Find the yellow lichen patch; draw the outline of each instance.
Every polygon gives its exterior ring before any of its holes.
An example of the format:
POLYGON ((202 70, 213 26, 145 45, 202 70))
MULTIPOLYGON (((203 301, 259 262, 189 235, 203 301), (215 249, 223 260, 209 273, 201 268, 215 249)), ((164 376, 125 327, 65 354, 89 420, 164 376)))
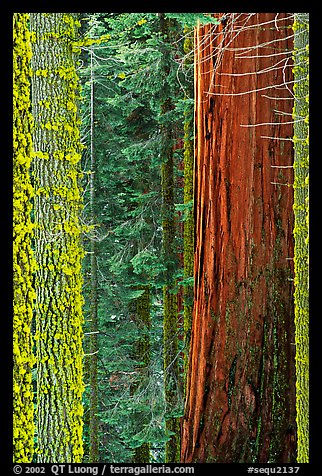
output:
POLYGON ((31 221, 31 199, 33 195, 33 188, 30 182, 29 169, 31 161, 32 143, 31 138, 32 118, 29 111, 30 101, 29 62, 31 55, 30 35, 27 26, 29 16, 25 13, 15 13, 13 19, 13 39, 14 43, 13 54, 13 158, 13 236, 14 240, 13 253, 14 306, 13 327, 13 356, 14 360, 13 375, 13 462, 32 462, 34 443, 33 394, 31 370, 34 364, 34 357, 32 353, 32 341, 31 326, 33 307, 35 296, 32 284, 33 274, 35 270, 35 262, 31 246, 31 241, 33 234, 33 225, 31 221))
POLYGON ((73 51, 78 53, 79 52, 81 47, 86 47, 94 45, 98 45, 106 42, 110 39, 110 35, 108 34, 104 34, 106 35, 102 35, 98 38, 83 38, 82 40, 74 41, 73 44, 73 51))

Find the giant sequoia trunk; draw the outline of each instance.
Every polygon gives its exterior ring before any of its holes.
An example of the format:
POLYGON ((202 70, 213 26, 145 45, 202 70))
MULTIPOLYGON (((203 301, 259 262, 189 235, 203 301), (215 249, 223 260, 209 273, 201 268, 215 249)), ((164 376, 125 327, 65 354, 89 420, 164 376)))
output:
POLYGON ((81 262, 83 252, 80 242, 81 225, 79 220, 82 207, 82 201, 78 182, 80 173, 79 167, 80 153, 79 124, 76 102, 78 86, 72 42, 75 37, 76 25, 73 13, 31 13, 30 18, 33 42, 32 73, 32 110, 35 122, 34 135, 34 148, 36 156, 34 162, 35 212, 35 254, 37 263, 36 286, 37 394, 37 452, 38 462, 81 462, 83 453, 82 438, 82 395, 83 391, 82 372, 82 332, 83 313, 81 262))
POLYGON ((252 14, 218 14, 222 23, 217 26, 205 26, 196 30, 196 118, 197 126, 195 180, 195 295, 181 458, 182 462, 292 462, 295 456, 294 312, 292 298, 293 217, 292 206, 292 167, 292 95, 291 91, 292 71, 291 56, 293 47, 291 14, 256 13, 252 14))

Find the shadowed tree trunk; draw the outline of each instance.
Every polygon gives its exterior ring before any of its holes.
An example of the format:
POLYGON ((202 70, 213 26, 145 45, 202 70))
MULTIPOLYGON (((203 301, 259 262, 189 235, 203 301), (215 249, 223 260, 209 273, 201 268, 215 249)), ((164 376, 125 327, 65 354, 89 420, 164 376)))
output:
MULTIPOLYGON (((178 462, 180 457, 180 434, 179 417, 174 414, 178 412, 178 392, 179 378, 178 355, 178 312, 177 297, 175 289, 176 282, 174 276, 176 262, 175 243, 175 235, 176 231, 174 197, 174 169, 173 136, 172 128, 168 121, 161 126, 163 136, 162 153, 161 185, 162 191, 162 224, 163 258, 166 266, 165 283, 163 290, 164 315, 163 334, 164 356, 164 381, 166 408, 165 425, 169 439, 166 443, 165 454, 165 462, 178 462)), ((162 63, 163 97, 161 108, 161 115, 163 119, 173 108, 168 81, 168 77, 170 70, 170 51, 169 47, 171 35, 170 29, 173 22, 165 17, 165 13, 159 13, 160 25, 160 31, 165 41, 165 46, 163 50, 162 63)))
POLYGON ((292 14, 256 13, 252 14, 217 14, 222 21, 218 26, 196 28, 196 111, 195 220, 195 264, 194 305, 185 412, 183 428, 181 462, 291 462, 295 460, 295 406, 293 277, 292 208, 292 173, 293 153, 291 138, 293 134, 291 81, 292 77, 292 14))
MULTIPOLYGON (((139 379, 141 373, 141 379, 146 381, 149 370, 151 358, 150 353, 150 334, 149 334, 151 327, 151 308, 150 285, 142 285, 137 288, 143 291, 142 295, 136 299, 136 321, 142 333, 142 335, 136 345, 135 358, 140 362, 140 366, 138 370, 139 374, 139 379)), ((139 447, 135 448, 133 458, 133 463, 150 463, 150 442, 143 442, 139 447)), ((138 415, 141 426, 141 428, 148 423, 143 412, 138 415)), ((131 390, 134 394, 140 383, 139 381, 131 390)))

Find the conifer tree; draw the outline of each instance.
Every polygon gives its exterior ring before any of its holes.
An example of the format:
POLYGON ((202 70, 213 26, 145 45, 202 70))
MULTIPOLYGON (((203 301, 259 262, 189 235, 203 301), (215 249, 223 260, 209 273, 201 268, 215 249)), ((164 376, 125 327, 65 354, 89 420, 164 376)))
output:
MULTIPOLYGON (((90 35, 94 42, 105 32, 112 37, 102 48, 96 46, 88 50, 93 61, 93 68, 86 67, 82 72, 84 79, 84 105, 89 104, 90 86, 95 83, 95 97, 92 103, 95 110, 95 171, 91 166, 89 185, 95 180, 94 231, 88 237, 96 249, 97 277, 97 312, 100 348, 98 365, 100 438, 101 444, 100 457, 108 458, 108 461, 138 461, 149 462, 149 442, 152 436, 147 433, 150 421, 147 392, 149 387, 149 363, 150 353, 143 350, 149 348, 150 316, 150 279, 147 272, 148 264, 144 261, 151 256, 154 243, 155 225, 150 215, 152 209, 150 202, 156 192, 149 190, 151 177, 149 162, 150 151, 146 158, 142 146, 149 138, 149 131, 154 125, 153 120, 148 123, 144 117, 148 112, 145 99, 122 85, 128 70, 134 69, 133 62, 137 62, 136 56, 129 61, 128 42, 133 29, 140 32, 142 15, 138 14, 124 15, 95 14, 90 16, 89 25, 90 35), (90 80, 90 68, 95 73, 94 81, 90 80), (123 34, 128 29, 130 33, 123 34)), ((84 111, 85 125, 83 136, 92 137, 90 121, 85 118, 91 116, 89 109, 84 111)), ((84 153, 84 168, 88 167, 91 153, 84 153)), ((91 408, 90 396, 92 385, 88 377, 88 403, 91 408)), ((92 272, 92 266, 87 259, 86 273, 92 272)), ((92 284, 88 279, 88 302, 92 284)), ((94 257, 91 249, 90 261, 94 257)), ((87 326, 89 334, 93 331, 87 326)), ((92 149, 88 141, 88 150, 92 149)), ((84 57, 85 65, 88 60, 84 57)))
MULTIPOLYGON (((182 172, 177 165, 182 163, 183 105, 179 100, 184 96, 177 78, 184 79, 180 66, 182 51, 182 33, 177 26, 172 40, 161 35, 159 17, 155 14, 96 14, 86 15, 88 34, 95 43, 102 34, 111 37, 102 47, 84 48, 82 75, 84 102, 84 129, 82 133, 88 147, 83 157, 83 167, 89 178, 85 200, 90 204, 90 184, 93 170, 90 170, 90 122, 89 101, 91 84, 88 52, 92 52, 95 76, 95 179, 95 228, 93 235, 95 239, 97 272, 97 306, 99 350, 98 359, 100 458, 110 462, 124 461, 133 462, 164 461, 165 430, 164 419, 165 409, 162 352, 163 310, 162 295, 165 268, 182 276, 182 270, 173 266, 173 259, 164 253, 167 263, 160 259, 162 238, 162 207, 161 176, 162 162, 169 147, 173 156, 173 197, 172 212, 175 213, 173 201, 183 201, 183 189, 178 190, 182 172), (165 73, 164 53, 166 53, 170 74, 165 73), (150 349, 148 353, 140 353, 145 347, 150 349), (173 105, 167 109, 166 100, 173 105)), ((90 303, 92 243, 92 232, 85 244, 90 253, 83 266, 88 279, 85 283, 87 303, 90 303)), ((182 15, 182 25, 187 22, 191 28, 195 24, 196 14, 163 14, 173 24, 182 15)), ((175 402, 167 415, 175 414, 178 422, 181 402, 177 392, 173 392, 175 402)), ((173 258, 178 256, 178 242, 182 244, 181 230, 176 230, 173 245, 173 258)), ((178 309, 175 303, 175 334, 170 338, 178 347, 178 309)), ((86 382, 86 403, 90 404, 91 386, 89 376, 86 382)), ((187 117, 191 118, 192 100, 187 101, 187 117)), ((86 344, 91 338, 91 329, 89 324, 86 328, 86 344)), ((173 278, 170 299, 177 292, 173 278)), ((86 424, 86 442, 90 442, 87 436, 90 423, 86 424)), ((90 206, 84 210, 85 218, 90 206)), ((86 307, 90 321, 90 308, 86 307)), ((92 357, 86 355, 86 363, 92 357)), ((181 206, 190 207, 191 203, 181 206)))
POLYGON ((32 462, 34 439, 32 369, 34 362, 31 328, 33 308, 35 294, 32 283, 33 273, 35 269, 35 261, 31 246, 33 230, 31 219, 31 214, 33 190, 30 180, 29 172, 32 154, 32 119, 30 111, 30 65, 31 51, 30 36, 27 23, 30 15, 24 13, 15 13, 13 17, 13 82, 14 86, 13 97, 13 208, 13 236, 14 240, 13 253, 14 312, 13 321, 13 353, 14 357, 13 378, 13 418, 14 462, 32 462))
POLYGON ((309 197, 308 193, 309 181, 309 87, 308 81, 309 67, 309 22, 307 13, 296 13, 293 26, 294 34, 294 107, 293 111, 294 123, 294 203, 293 207, 294 213, 294 291, 295 313, 296 375, 296 401, 298 442, 297 447, 297 461, 303 463, 309 462, 309 291, 308 272, 309 230, 308 226, 309 210, 309 197))
POLYGON ((83 453, 82 431, 83 423, 82 395, 83 391, 82 370, 83 305, 81 263, 83 252, 80 240, 81 232, 80 213, 82 209, 79 162, 81 157, 80 148, 79 120, 77 110, 78 80, 75 68, 75 54, 73 50, 73 43, 79 23, 73 13, 31 13, 30 18, 33 49, 32 66, 32 111, 34 119, 34 143, 35 157, 33 169, 35 193, 34 213, 35 217, 35 255, 37 263, 36 284, 36 326, 37 356, 37 444, 38 462, 81 462, 83 453))

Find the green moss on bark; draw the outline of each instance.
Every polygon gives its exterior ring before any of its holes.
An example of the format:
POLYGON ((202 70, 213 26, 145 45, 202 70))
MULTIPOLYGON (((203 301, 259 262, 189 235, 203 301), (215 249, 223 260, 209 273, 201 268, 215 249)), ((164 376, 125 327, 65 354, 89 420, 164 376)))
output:
MULTIPOLYGON (((177 416, 179 395, 178 339, 178 322, 177 299, 174 274, 177 259, 175 247, 175 234, 176 230, 174 196, 174 167, 173 144, 173 133, 171 124, 163 122, 161 128, 163 137, 161 178, 162 200, 162 225, 163 259, 166 268, 165 277, 165 284, 163 290, 164 317, 163 332, 164 356, 164 380, 166 411, 165 422, 166 434, 169 438, 165 448, 165 462, 178 462, 180 457, 180 434, 179 417, 177 416)), ((165 116, 173 107, 168 80, 171 62, 169 45, 171 41, 171 29, 175 24, 173 20, 166 18, 164 13, 159 13, 160 25, 160 31, 165 40, 162 50, 162 62, 163 100, 161 106, 161 116, 165 116)))
POLYGON ((180 438, 179 431, 179 420, 177 416, 173 415, 177 406, 178 398, 179 371, 178 364, 178 340, 177 336, 178 328, 177 297, 175 293, 175 284, 172 270, 173 266, 171 259, 174 260, 174 242, 175 224, 174 220, 173 183, 173 158, 172 151, 170 149, 167 160, 162 167, 163 218, 163 251, 168 267, 166 274, 166 283, 163 289, 164 322, 163 327, 164 359, 164 383, 165 389, 166 411, 165 421, 166 431, 170 439, 166 442, 165 458, 165 462, 175 462, 179 461, 180 438))
MULTIPOLYGON (((150 285, 143 285, 136 288, 144 291, 142 295, 136 300, 136 321, 142 333, 142 335, 138 341, 136 347, 135 357, 141 364, 141 369, 147 372, 150 365, 151 356, 150 355, 150 337, 149 332, 151 328, 151 310, 150 285)), ((150 442, 144 442, 134 450, 133 463, 150 463, 150 442)), ((144 413, 141 417, 141 422, 144 422, 144 413)), ((132 390, 135 391, 136 387, 132 390)))

